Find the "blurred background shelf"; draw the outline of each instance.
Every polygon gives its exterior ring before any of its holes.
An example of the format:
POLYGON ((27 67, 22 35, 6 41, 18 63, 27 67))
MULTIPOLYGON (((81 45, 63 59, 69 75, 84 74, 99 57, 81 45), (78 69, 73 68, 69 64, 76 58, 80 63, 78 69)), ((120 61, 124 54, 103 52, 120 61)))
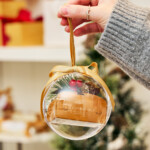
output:
MULTIPOLYGON (((70 52, 68 47, 50 47, 38 46, 35 46, 31 47, 0 47, 0 62, 59 62, 66 63, 70 62, 70 52)), ((76 47, 76 51, 77 59, 81 54, 83 49, 82 47, 78 47, 77 49, 76 47)))
POLYGON ((1 133, 0 136, 0 142, 6 142, 15 143, 19 143, 26 144, 39 142, 42 143, 47 142, 51 140, 53 136, 53 133, 45 133, 37 134, 31 137, 22 136, 12 135, 7 134, 3 133, 1 133))
MULTIPOLYGON (((54 136, 53 133, 48 132, 46 133, 42 133, 31 136, 33 137, 28 137, 21 135, 23 136, 12 135, 10 133, 10 135, 6 133, 1 133, 0 136, 0 150, 6 149, 8 148, 4 146, 6 146, 5 143, 10 143, 12 148, 13 149, 15 145, 15 149, 19 150, 23 150, 25 146, 31 145, 31 144, 35 145, 36 143, 37 147, 41 148, 39 147, 39 143, 42 146, 46 145, 46 143, 50 141, 53 137, 54 136)), ((44 150, 45 148, 47 149, 51 150, 52 149, 48 146, 47 148, 45 146, 44 150)))

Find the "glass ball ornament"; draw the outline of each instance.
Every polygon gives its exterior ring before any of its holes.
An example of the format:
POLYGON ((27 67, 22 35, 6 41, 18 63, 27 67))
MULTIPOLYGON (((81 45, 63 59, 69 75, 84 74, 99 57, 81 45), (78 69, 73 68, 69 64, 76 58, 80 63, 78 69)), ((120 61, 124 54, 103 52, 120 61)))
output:
POLYGON ((111 112, 113 108, 111 98, 111 94, 109 90, 104 85, 102 80, 102 84, 94 78, 86 74, 79 72, 73 72, 69 73, 65 73, 64 75, 59 76, 47 84, 45 89, 43 91, 42 96, 41 107, 42 113, 46 122, 51 129, 59 135, 65 138, 72 140, 83 140, 91 137, 95 135, 101 131, 105 126, 110 116, 111 112))

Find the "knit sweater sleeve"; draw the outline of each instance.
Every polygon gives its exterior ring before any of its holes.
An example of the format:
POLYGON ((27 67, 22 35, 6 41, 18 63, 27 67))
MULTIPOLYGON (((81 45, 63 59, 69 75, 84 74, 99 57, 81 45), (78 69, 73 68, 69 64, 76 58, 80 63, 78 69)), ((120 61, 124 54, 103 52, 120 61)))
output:
POLYGON ((103 33, 99 41, 95 47, 95 49, 105 57, 108 58, 113 61, 120 66, 120 68, 124 70, 129 76, 135 79, 149 89, 150 89, 150 10, 146 8, 139 7, 127 0, 119 0, 114 9, 109 20, 103 33))

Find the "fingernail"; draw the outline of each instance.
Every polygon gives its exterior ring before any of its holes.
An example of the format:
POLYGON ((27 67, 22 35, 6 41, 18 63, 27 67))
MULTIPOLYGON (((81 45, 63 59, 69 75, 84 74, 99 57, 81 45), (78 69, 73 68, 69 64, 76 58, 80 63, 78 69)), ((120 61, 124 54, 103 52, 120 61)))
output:
POLYGON ((64 6, 64 7, 61 8, 61 11, 62 15, 67 15, 68 13, 68 8, 64 6))

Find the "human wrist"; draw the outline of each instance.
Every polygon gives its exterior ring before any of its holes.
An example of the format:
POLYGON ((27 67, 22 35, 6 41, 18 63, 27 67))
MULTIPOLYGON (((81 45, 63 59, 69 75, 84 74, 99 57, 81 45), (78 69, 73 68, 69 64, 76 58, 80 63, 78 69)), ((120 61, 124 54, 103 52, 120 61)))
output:
POLYGON ((110 0, 110 1, 103 4, 99 3, 99 9, 97 13, 99 16, 99 20, 97 22, 101 27, 104 31, 105 28, 107 23, 108 23, 109 19, 110 18, 113 11, 115 7, 115 6, 118 2, 118 0, 110 0), (100 13, 99 11, 100 9, 100 13))

